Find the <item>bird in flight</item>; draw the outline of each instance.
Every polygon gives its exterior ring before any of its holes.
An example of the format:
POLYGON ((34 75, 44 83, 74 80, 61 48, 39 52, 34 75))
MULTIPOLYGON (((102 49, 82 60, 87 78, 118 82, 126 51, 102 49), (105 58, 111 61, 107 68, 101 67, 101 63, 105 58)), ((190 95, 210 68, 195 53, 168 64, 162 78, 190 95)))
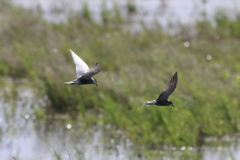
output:
POLYGON ((163 91, 159 96, 157 100, 149 101, 148 101, 142 105, 145 106, 152 105, 165 106, 171 106, 175 107, 174 106, 172 102, 168 100, 168 97, 172 94, 175 89, 177 85, 178 78, 177 71, 169 82, 168 82, 163 91))
POLYGON ((97 81, 94 77, 93 79, 92 76, 100 72, 101 70, 100 64, 97 61, 96 63, 90 70, 88 66, 79 56, 78 56, 70 49, 73 59, 74 62, 76 66, 76 70, 77 76, 75 80, 68 82, 64 82, 67 84, 74 84, 83 85, 90 84, 94 84, 98 87, 97 81))

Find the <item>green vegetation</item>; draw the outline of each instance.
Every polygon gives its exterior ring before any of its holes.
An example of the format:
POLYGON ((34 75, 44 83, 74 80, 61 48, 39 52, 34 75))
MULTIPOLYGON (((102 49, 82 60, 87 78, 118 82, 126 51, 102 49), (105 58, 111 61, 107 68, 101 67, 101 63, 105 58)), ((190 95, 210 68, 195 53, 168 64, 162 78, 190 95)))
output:
POLYGON ((132 2, 128 1, 127 6, 128 15, 129 14, 138 12, 137 11, 135 4, 132 2))
MULTIPOLYGON (((102 10, 103 24, 94 23, 86 4, 82 14, 72 12, 66 23, 54 23, 43 20, 41 10, 28 10, 17 7, 5 2, 0 2, 1 23, 0 42, 0 77, 10 77, 14 80, 21 79, 26 79, 30 82, 32 87, 36 88, 42 96, 47 95, 49 101, 45 114, 68 114, 72 117, 74 122, 83 122, 87 126, 95 123, 104 125, 111 124, 115 129, 119 129, 137 145, 146 145, 150 146, 161 145, 187 146, 201 144, 202 137, 209 136, 223 136, 227 134, 234 134, 240 130, 240 118, 239 114, 240 104, 240 64, 240 31, 240 18, 231 19, 223 12, 215 17, 216 27, 212 27, 211 23, 207 20, 199 21, 190 30, 183 26, 180 32, 172 36, 162 30, 158 25, 150 30, 143 26, 142 32, 132 33, 126 26, 132 20, 121 16, 116 6, 113 12, 102 10), (69 49, 71 49, 77 54, 91 67, 97 61, 101 64, 102 70, 99 75, 93 76, 98 80, 99 88, 94 85, 81 86, 65 85, 64 82, 75 79, 75 67, 69 49), (170 98, 176 108, 153 106, 143 108, 141 105, 148 100, 156 99, 175 71, 178 71, 179 81, 177 88, 170 98)), ((38 112, 39 117, 44 117, 43 112, 38 112)), ((1 85, 6 84, 1 80, 1 85)))

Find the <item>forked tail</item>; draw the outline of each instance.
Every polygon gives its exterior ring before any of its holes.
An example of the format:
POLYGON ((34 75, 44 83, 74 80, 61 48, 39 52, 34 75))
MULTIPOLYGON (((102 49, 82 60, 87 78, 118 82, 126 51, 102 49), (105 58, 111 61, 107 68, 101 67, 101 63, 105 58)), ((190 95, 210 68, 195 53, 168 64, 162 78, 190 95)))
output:
POLYGON ((142 107, 151 105, 155 105, 156 104, 156 100, 152 100, 154 101, 148 101, 142 105, 142 107))

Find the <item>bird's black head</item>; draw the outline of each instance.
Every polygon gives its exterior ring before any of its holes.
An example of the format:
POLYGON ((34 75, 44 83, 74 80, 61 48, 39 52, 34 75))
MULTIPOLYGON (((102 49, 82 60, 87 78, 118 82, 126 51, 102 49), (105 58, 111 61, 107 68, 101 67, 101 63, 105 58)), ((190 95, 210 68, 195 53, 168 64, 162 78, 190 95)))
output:
POLYGON ((174 106, 173 103, 170 101, 168 101, 168 105, 171 106, 175 107, 174 106))

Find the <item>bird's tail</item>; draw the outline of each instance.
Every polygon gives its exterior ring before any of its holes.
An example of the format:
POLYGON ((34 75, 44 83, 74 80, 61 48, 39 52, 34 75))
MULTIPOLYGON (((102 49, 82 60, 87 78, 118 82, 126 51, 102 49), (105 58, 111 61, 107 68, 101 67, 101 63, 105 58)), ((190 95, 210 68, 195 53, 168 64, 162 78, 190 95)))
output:
POLYGON ((155 105, 156 101, 155 100, 153 101, 148 101, 142 105, 142 107, 151 105, 155 105))
POLYGON ((66 84, 72 84, 70 85, 74 84, 76 84, 72 81, 68 82, 63 82, 66 84))
POLYGON ((64 82, 65 84, 69 84, 73 85, 74 84, 78 84, 80 82, 78 81, 80 80, 76 79, 69 82, 64 82))

